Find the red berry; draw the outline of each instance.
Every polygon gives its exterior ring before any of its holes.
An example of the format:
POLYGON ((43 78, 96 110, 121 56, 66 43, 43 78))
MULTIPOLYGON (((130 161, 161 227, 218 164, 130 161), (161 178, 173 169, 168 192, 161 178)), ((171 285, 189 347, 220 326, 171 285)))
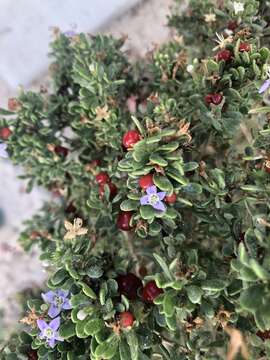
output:
POLYGON ((127 311, 119 314, 119 322, 121 327, 123 328, 127 328, 132 326, 135 320, 135 319, 132 313, 128 311, 127 311))
POLYGON ((239 47, 239 51, 242 52, 249 52, 251 48, 250 49, 250 44, 246 43, 240 43, 239 47))
POLYGON ((118 289, 119 293, 125 295, 129 300, 133 300, 136 299, 138 289, 142 287, 142 282, 137 276, 132 273, 128 273, 124 275, 120 275, 117 277, 118 289))
POLYGON ((4 140, 6 140, 12 135, 12 131, 7 127, 3 127, 5 128, 1 128, 0 131, 0 138, 4 140))
POLYGON ((209 105, 210 104, 212 103, 212 94, 207 94, 209 95, 206 95, 204 99, 205 99, 205 103, 209 105))
POLYGON ((55 153, 61 156, 66 157, 68 154, 69 150, 65 147, 58 145, 56 145, 54 149, 55 153))
POLYGON ((223 95, 219 93, 212 93, 214 94, 209 94, 205 96, 205 102, 208 104, 212 104, 210 103, 217 105, 219 105, 221 102, 223 98, 223 95))
POLYGON ((236 21, 229 21, 227 25, 227 29, 232 30, 230 31, 235 31, 237 29, 238 25, 236 21))
POLYGON ((175 203, 177 199, 177 195, 174 193, 171 195, 169 195, 165 197, 165 202, 169 204, 173 204, 175 203))
POLYGON ((100 172, 100 173, 96 175, 96 180, 99 185, 105 185, 103 184, 108 183, 110 182, 110 178, 108 174, 105 172, 100 172))
POLYGON ((163 293, 163 290, 157 287, 155 280, 148 282, 144 287, 143 289, 142 296, 144 300, 145 301, 151 303, 161 294, 163 293))
POLYGON ((143 176, 139 179, 139 184, 141 188, 145 190, 149 187, 153 185, 154 185, 153 179, 153 175, 152 174, 148 174, 143 176))
POLYGON ((216 105, 218 105, 222 102, 223 96, 223 95, 218 93, 214 93, 213 95, 212 93, 212 103, 216 105))
POLYGON ((129 130, 131 131, 126 132, 123 137, 122 141, 123 145, 126 149, 128 149, 134 146, 141 138, 140 133, 138 131, 134 130, 129 130))
POLYGON ((129 211, 124 211, 126 212, 120 212, 117 219, 117 224, 118 228, 124 231, 128 231, 132 229, 132 227, 130 225, 130 221, 133 214, 133 213, 129 211))
POLYGON ((232 58, 232 54, 230 50, 225 49, 220 51, 219 51, 216 56, 218 61, 224 60, 226 62, 230 61, 232 58))
MULTIPOLYGON (((113 199, 116 195, 118 191, 116 185, 110 182, 106 184, 109 186, 110 192, 110 199, 113 199)), ((106 183, 101 183, 99 186, 99 193, 102 198, 104 196, 105 188, 106 183)))

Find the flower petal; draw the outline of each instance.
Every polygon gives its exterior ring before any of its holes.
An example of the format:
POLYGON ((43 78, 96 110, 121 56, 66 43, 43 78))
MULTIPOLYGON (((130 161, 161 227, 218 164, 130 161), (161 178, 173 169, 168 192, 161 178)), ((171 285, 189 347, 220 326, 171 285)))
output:
POLYGON ((270 79, 269 79, 265 81, 258 91, 260 95, 261 94, 264 93, 270 86, 270 79))
POLYGON ((59 331, 55 332, 54 337, 54 338, 59 341, 63 341, 65 340, 61 337, 60 337, 58 332, 59 331))
POLYGON ((41 296, 46 303, 52 303, 54 299, 55 296, 55 292, 51 291, 46 292, 48 293, 41 293, 41 296))
POLYGON ((57 291, 56 289, 56 292, 57 296, 65 298, 69 295, 69 291, 67 290, 58 289, 57 291))
POLYGON ((48 345, 52 348, 54 348, 55 344, 55 338, 51 338, 48 342, 48 345))
POLYGON ((48 328, 48 324, 43 320, 42 319, 38 319, 37 322, 38 327, 41 331, 42 332, 46 329, 48 328))
POLYGON ((48 314, 51 318, 55 318, 58 314, 59 316, 60 310, 61 312, 61 307, 59 306, 54 305, 56 304, 51 304, 50 308, 49 309, 48 314))
POLYGON ((60 317, 58 317, 54 319, 49 323, 49 325, 54 331, 57 331, 60 325, 60 317))
POLYGON ((160 211, 165 211, 166 209, 165 204, 164 206, 163 202, 159 201, 157 203, 153 204, 152 205, 153 208, 160 211))
POLYGON ((155 185, 153 185, 151 186, 146 189, 146 193, 149 195, 152 195, 157 193, 157 189, 155 185))
POLYGON ((158 192, 157 194, 160 200, 163 200, 165 198, 166 194, 166 192, 158 192))
POLYGON ((143 205, 148 205, 149 203, 149 197, 150 196, 146 195, 140 198, 140 204, 143 205))
POLYGON ((63 309, 67 310, 72 309, 72 307, 69 299, 65 299, 65 301, 62 306, 63 309))

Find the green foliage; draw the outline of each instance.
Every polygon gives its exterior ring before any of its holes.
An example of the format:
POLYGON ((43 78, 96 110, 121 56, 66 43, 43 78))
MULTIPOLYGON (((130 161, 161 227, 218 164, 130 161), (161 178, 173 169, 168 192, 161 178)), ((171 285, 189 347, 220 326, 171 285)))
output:
POLYGON ((37 243, 41 250, 41 260, 51 269, 46 286, 53 291, 60 289, 69 291, 72 310, 62 310, 59 332, 62 339, 51 349, 40 336, 35 322, 39 317, 49 322, 48 307, 39 297, 28 302, 30 313, 38 317, 20 335, 15 335, 0 353, 3 359, 29 359, 32 351, 40 359, 89 359, 137 360, 164 359, 185 360, 225 358, 229 343, 235 343, 232 329, 243 334, 241 346, 247 345, 250 359, 269 358, 270 303, 269 188, 270 157, 269 100, 267 90, 262 96, 257 92, 269 75, 268 23, 269 17, 268 1, 246 0, 243 11, 237 12, 232 1, 190 1, 185 12, 173 13, 169 21, 183 38, 178 37, 153 52, 152 56, 139 64, 130 64, 121 49, 123 41, 104 36, 77 35, 70 38, 59 33, 52 45, 52 91, 36 93, 22 91, 12 112, 1 111, 0 129, 9 125, 13 133, 6 141, 12 162, 23 165, 30 190, 35 183, 58 195, 28 222, 20 238, 21 245, 27 250, 37 243), (146 192, 139 183, 142 176, 151 174, 157 190, 166 192, 166 210, 162 212, 139 202, 146 192), (132 295, 120 289, 119 274, 137 273, 143 283, 132 295), (122 137, 129 130, 137 129, 141 139, 127 150, 122 145, 122 137), (149 281, 154 281, 159 291, 151 303, 145 294, 149 281), (128 231, 120 231, 119 216, 120 212, 129 213, 128 231), (134 316, 130 326, 125 326, 120 316, 127 312, 134 316), (221 49, 230 51, 231 60, 220 59, 217 55, 221 49), (110 179, 101 185, 95 176, 105 171, 110 179), (226 31, 229 21, 237 21, 237 26, 229 35, 226 31), (215 32, 225 36, 220 45, 214 42, 215 32), (204 15, 216 14, 210 24, 204 15), (218 101, 208 101, 213 94, 219 95, 218 101), (75 218, 83 219, 83 224, 73 223, 75 218), (68 151, 58 150, 63 145, 68 151))

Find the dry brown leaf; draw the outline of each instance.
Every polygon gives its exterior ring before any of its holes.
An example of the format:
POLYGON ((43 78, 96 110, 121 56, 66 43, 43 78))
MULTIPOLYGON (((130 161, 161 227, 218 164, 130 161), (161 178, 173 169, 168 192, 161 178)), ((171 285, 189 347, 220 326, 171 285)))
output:
POLYGON ((108 106, 106 105, 103 107, 99 107, 99 106, 95 109, 96 115, 96 119, 97 121, 102 120, 107 120, 110 116, 110 111, 108 111, 108 106))
POLYGON ((78 236, 87 234, 88 230, 87 228, 82 227, 83 221, 82 223, 82 219, 78 218, 75 218, 73 222, 73 224, 70 222, 66 220, 65 220, 64 224, 67 231, 66 235, 64 237, 65 240, 71 240, 78 236))

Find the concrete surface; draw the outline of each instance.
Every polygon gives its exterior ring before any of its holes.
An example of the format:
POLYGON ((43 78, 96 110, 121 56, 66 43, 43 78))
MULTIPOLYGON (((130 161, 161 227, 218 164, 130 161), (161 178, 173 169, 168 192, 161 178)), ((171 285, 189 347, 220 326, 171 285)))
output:
POLYGON ((47 52, 48 50, 47 46, 50 41, 50 35, 49 28, 56 25, 64 31, 70 30, 73 26, 77 24, 77 30, 94 32, 109 19, 135 5, 140 0, 40 0, 16 0, 16 2, 8 0, 0 0, 0 51, 1 55, 0 64, 0 76, 10 87, 14 88, 19 84, 24 86, 29 84, 45 70, 48 64, 47 52))
MULTIPOLYGON (((3 212, 5 219, 4 227, 0 225, 0 308, 5 310, 4 329, 11 329, 17 321, 19 314, 19 309, 15 298, 16 292, 35 284, 42 284, 45 278, 45 274, 40 263, 37 259, 38 253, 26 254, 15 244, 24 219, 31 217, 41 205, 46 195, 41 189, 36 189, 30 194, 25 194, 24 183, 16 178, 20 170, 16 169, 6 160, 0 159, 0 208, 3 212)), ((111 33, 116 36, 128 35, 127 47, 135 58, 141 56, 153 47, 153 43, 159 43, 167 40, 170 35, 169 30, 165 27, 166 19, 172 0, 143 0, 140 5, 102 26, 100 30, 105 33, 111 33)), ((1 65, 0 60, 0 106, 6 106, 8 97, 12 96, 16 93, 13 87, 18 81, 18 76, 27 76, 18 69, 17 76, 11 74, 13 63, 10 53, 1 52, 2 56, 11 61, 1 65)), ((43 84, 46 80, 39 71, 41 71, 44 61, 29 65, 22 56, 20 50, 13 49, 17 58, 24 59, 21 67, 30 69, 29 76, 35 80, 34 87, 43 84)), ((48 44, 44 43, 40 49, 41 53, 34 55, 36 57, 42 56, 48 52, 48 44)), ((54 17, 50 20, 50 25, 59 26, 58 19, 54 17)), ((107 5, 113 0, 99 0, 100 5, 99 12, 103 3, 107 5)), ((68 26, 74 19, 69 17, 66 21, 64 30, 67 30, 68 26)), ((12 4, 7 0, 0 0, 0 9, 4 3, 12 4)), ((95 14, 96 9, 92 5, 90 17, 95 14)), ((79 17, 77 23, 80 30, 87 30, 80 25, 79 17)), ((20 5, 28 3, 22 0, 16 0, 20 5)), ((2 25, 3 14, 0 12, 0 24, 2 25)), ((87 26, 87 16, 83 21, 84 26, 87 26)), ((44 3, 48 0, 39 1, 35 0, 38 4, 44 3)), ((31 21, 38 26, 35 17, 31 21)), ((1 48, 1 34, 0 30, 0 50, 1 48)), ((65 0, 65 5, 71 1, 65 0)), ((12 18, 12 14, 10 23, 14 24, 12 18)), ((73 3, 79 6, 77 1, 73 3)), ((33 55, 26 53, 27 56, 33 55)), ((57 0, 58 5, 60 0, 57 0)))

